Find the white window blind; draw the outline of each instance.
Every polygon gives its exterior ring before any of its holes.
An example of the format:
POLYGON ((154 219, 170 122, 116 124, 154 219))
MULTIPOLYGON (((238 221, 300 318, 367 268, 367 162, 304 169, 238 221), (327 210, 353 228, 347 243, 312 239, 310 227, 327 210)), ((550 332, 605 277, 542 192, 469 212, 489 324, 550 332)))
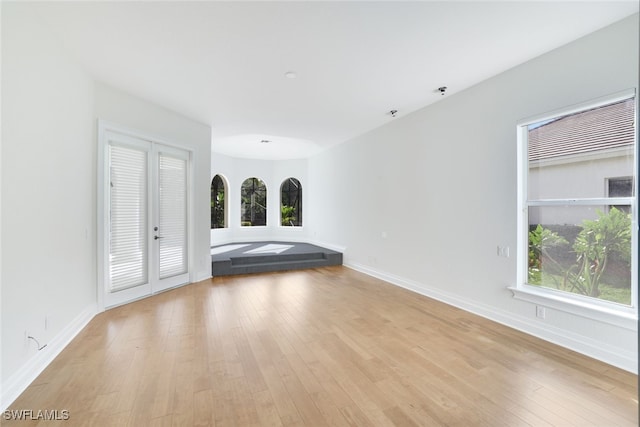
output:
POLYGON ((159 158, 159 232, 160 240, 159 244, 160 274, 161 279, 182 274, 188 272, 187 255, 187 160, 174 157, 166 153, 160 153, 159 158))
POLYGON ((147 193, 148 182, 147 165, 147 151, 124 147, 111 145, 109 149, 110 157, 110 232, 109 291, 114 292, 147 283, 148 279, 148 251, 147 220, 148 216, 147 193))

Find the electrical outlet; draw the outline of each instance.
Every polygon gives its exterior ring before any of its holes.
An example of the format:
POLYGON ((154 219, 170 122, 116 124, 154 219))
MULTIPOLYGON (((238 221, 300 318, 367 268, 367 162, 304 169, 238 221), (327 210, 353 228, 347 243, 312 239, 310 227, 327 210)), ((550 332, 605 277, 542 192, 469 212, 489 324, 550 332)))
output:
POLYGON ((510 255, 509 250, 509 246, 502 246, 498 245, 497 248, 497 254, 498 256, 508 258, 510 255))
POLYGON ((545 319, 546 313, 545 307, 540 306, 536 306, 536 317, 541 319, 545 319))

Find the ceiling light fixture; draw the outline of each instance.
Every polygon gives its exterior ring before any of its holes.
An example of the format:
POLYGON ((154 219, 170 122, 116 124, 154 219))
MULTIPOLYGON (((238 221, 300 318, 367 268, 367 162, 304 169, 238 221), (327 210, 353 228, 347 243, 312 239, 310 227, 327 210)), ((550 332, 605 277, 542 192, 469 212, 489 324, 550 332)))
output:
POLYGON ((293 71, 289 71, 285 73, 285 77, 289 79, 293 79, 297 78, 297 73, 293 71))
POLYGON ((259 142, 262 144, 267 144, 271 142, 272 141, 265 139, 263 139, 259 142))
POLYGON ((392 109, 394 110, 390 110, 389 114, 393 117, 395 118, 397 113, 398 113, 398 110, 392 109))
POLYGON ((441 86, 443 87, 439 87, 438 90, 441 94, 441 95, 445 95, 445 93, 447 89, 447 87, 445 86, 441 86))

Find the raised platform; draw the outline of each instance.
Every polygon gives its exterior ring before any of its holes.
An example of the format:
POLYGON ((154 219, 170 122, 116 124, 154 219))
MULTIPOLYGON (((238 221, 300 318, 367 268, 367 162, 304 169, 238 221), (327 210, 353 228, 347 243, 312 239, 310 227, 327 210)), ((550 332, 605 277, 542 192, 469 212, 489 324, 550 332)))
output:
POLYGON ((307 243, 270 241, 266 242, 236 243, 211 247, 212 277, 232 275, 302 269, 342 264, 342 253, 307 243))

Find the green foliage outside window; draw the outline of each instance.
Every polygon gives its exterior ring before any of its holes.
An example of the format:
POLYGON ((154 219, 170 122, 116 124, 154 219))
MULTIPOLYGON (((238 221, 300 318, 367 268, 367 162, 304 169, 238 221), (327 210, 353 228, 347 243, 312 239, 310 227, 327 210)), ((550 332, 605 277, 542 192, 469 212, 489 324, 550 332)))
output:
POLYGON ((296 207, 285 205, 281 205, 281 225, 288 226, 295 225, 295 221, 297 220, 296 211, 296 207))
POLYGON ((241 226, 266 226, 267 200, 267 190, 263 181, 257 178, 248 178, 243 183, 241 189, 241 226))
POLYGON ((223 179, 217 174, 212 180, 211 189, 211 229, 220 228, 226 228, 225 211, 225 185, 223 179))
POLYGON ((219 191, 212 195, 211 206, 212 211, 211 222, 211 228, 225 228, 225 208, 224 210, 225 202, 225 196, 224 191, 219 191))
POLYGON ((302 187, 299 181, 295 178, 288 178, 281 184, 281 225, 295 227, 302 226, 302 187))
POLYGON ((548 229, 539 224, 529 232, 529 253, 528 284, 549 287, 569 292, 629 305, 631 297, 630 292, 631 286, 629 273, 631 258, 631 215, 613 207, 607 213, 597 212, 598 218, 594 220, 584 220, 580 231, 571 246, 572 251, 575 255, 575 261, 569 264, 557 259, 557 251, 571 244, 557 232, 548 229))

